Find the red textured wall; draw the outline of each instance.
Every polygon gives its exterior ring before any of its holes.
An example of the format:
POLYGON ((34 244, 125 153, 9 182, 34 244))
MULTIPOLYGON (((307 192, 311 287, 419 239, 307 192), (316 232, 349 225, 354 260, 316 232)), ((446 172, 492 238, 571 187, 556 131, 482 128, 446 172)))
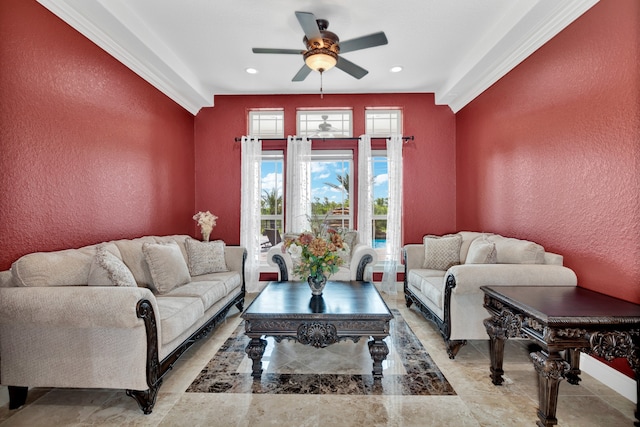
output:
POLYGON ((534 239, 552 250, 564 255, 566 264, 577 272, 581 286, 640 303, 640 78, 640 2, 633 0, 603 0, 523 63, 457 114, 458 174, 458 225, 463 228, 492 231, 534 239))
POLYGON ((34 0, 3 0, 0 4, 0 103, 1 140, 0 178, 0 269, 5 269, 22 254, 34 251, 75 247, 110 239, 148 234, 193 233, 194 181, 193 116, 52 14, 34 0))
MULTIPOLYGON (((196 210, 209 210, 219 216, 218 224, 211 235, 232 243, 239 243, 240 215, 240 170, 241 160, 240 143, 234 142, 234 138, 247 134, 247 112, 253 108, 285 108, 285 135, 295 135, 296 108, 353 108, 353 135, 358 136, 364 133, 364 111, 366 107, 402 107, 404 117, 404 135, 415 135, 415 140, 404 145, 404 207, 403 230, 405 242, 418 242, 425 233, 443 233, 455 230, 455 117, 448 107, 435 105, 433 94, 398 94, 334 95, 326 94, 322 100, 319 95, 235 96, 215 96, 215 107, 201 109, 196 117, 195 136, 196 168, 196 210)), ((278 144, 271 142, 272 147, 278 144)))
POLYGON ((459 228, 489 231, 536 240, 549 250, 565 255, 565 264, 576 271, 581 286, 640 304, 640 3, 636 0, 602 0, 515 69, 457 114, 457 215, 459 228))

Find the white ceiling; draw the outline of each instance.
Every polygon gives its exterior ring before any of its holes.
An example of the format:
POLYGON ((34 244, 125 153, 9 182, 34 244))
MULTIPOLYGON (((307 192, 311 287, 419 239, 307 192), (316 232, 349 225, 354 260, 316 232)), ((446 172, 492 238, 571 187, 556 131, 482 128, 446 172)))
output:
POLYGON ((319 93, 320 75, 314 71, 302 82, 291 82, 292 78, 303 65, 303 58, 295 55, 254 54, 251 47, 304 49, 303 32, 295 16, 294 11, 310 12, 329 21, 329 30, 337 34, 343 41, 384 30, 389 44, 344 54, 345 58, 367 69, 369 73, 359 81, 335 67, 323 74, 323 93, 435 93, 436 103, 448 105, 456 112, 595 4, 599 0, 330 0, 37 0, 42 4, 193 114, 203 107, 214 105, 214 96, 224 94, 290 94, 319 93), (390 73, 390 68, 397 65, 404 67, 401 73, 390 73), (244 71, 249 67, 257 68, 258 74, 250 75, 244 71))

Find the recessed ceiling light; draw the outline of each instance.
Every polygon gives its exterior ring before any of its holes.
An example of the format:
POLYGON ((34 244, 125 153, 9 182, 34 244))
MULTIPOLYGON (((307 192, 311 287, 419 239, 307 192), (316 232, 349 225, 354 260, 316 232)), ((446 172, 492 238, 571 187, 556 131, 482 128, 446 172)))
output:
POLYGON ((246 68, 245 71, 249 74, 257 74, 258 72, 258 70, 254 68, 246 68))
POLYGON ((403 70, 403 67, 401 66, 395 66, 390 69, 390 72, 395 73, 399 72, 403 70))

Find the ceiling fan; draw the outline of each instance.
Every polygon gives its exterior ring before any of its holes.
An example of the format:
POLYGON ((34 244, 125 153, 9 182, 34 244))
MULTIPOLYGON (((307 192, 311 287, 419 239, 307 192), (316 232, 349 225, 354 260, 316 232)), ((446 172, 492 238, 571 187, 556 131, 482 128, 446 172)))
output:
POLYGON ((338 55, 340 54, 387 44, 388 42, 384 32, 379 32, 341 42, 336 34, 327 30, 329 24, 327 20, 316 18, 312 12, 294 12, 305 34, 303 41, 307 50, 264 48, 253 48, 253 53, 268 54, 295 54, 303 56, 305 63, 291 81, 302 81, 314 70, 322 73, 335 66, 350 75, 358 79, 364 77, 369 71, 338 55))

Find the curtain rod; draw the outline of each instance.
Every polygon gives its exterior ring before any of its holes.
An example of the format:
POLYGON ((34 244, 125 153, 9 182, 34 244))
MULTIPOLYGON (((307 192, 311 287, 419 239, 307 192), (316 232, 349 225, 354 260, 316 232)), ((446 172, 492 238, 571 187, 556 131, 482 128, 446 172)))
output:
MULTIPOLYGON (((332 140, 359 140, 361 137, 336 137, 332 138, 308 137, 308 139, 313 140, 331 141, 332 140)), ((287 138, 259 138, 260 140, 265 141, 287 141, 287 138)), ((414 136, 413 135, 409 136, 403 136, 402 138, 405 142, 414 140, 414 136)), ((371 137, 371 140, 389 139, 391 137, 371 137)), ((236 137, 234 142, 239 142, 243 139, 240 137, 236 137)))

